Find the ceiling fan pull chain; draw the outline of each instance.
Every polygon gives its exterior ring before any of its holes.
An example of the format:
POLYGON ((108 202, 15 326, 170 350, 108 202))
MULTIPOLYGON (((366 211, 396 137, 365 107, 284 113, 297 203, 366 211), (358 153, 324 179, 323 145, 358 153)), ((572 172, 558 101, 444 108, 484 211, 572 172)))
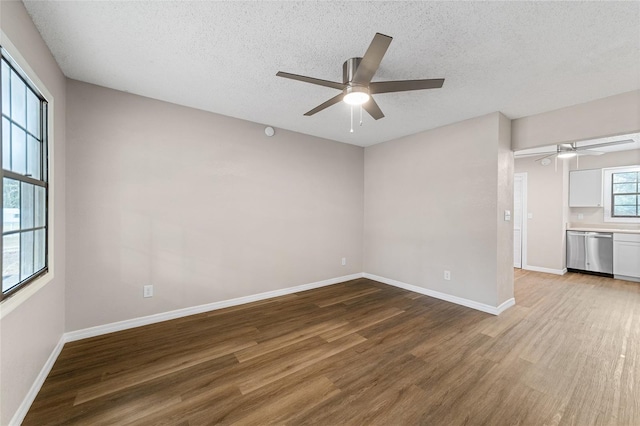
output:
POLYGON ((362 126, 363 122, 363 108, 361 104, 360 107, 360 120, 359 125, 362 126))
POLYGON ((350 133, 353 133, 354 132, 353 127, 353 105, 350 106, 351 118, 351 124, 350 133))

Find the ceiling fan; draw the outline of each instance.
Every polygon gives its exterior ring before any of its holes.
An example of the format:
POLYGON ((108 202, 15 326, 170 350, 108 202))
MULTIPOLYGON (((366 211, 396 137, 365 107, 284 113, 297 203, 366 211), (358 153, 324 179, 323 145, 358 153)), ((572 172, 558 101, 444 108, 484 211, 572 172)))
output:
POLYGON ((437 88, 441 88, 445 79, 430 79, 371 82, 392 40, 392 37, 376 33, 364 56, 351 58, 343 63, 343 79, 342 83, 314 78, 280 71, 275 75, 282 77, 341 90, 343 92, 305 113, 304 116, 311 116, 341 101, 351 105, 360 105, 376 120, 383 118, 383 113, 371 95, 376 94, 437 88))
POLYGON ((561 144, 557 145, 555 151, 531 153, 525 154, 521 154, 515 153, 514 158, 521 158, 535 156, 542 156, 534 161, 542 161, 545 159, 553 157, 560 158, 570 158, 575 156, 592 155, 601 155, 605 153, 604 151, 598 151, 594 149, 610 146, 634 143, 634 139, 624 139, 626 140, 621 140, 583 146, 578 146, 577 143, 561 144))

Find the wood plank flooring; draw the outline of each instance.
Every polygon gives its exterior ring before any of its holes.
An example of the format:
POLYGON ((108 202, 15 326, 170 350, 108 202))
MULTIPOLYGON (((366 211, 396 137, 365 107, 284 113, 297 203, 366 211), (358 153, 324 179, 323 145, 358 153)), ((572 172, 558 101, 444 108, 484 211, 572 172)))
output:
POLYGON ((121 425, 290 424, 343 425, 347 424, 510 425, 640 425, 640 284, 572 273, 562 276, 516 270, 515 290, 517 305, 497 317, 365 279, 363 279, 66 344, 26 417, 24 425, 121 425))

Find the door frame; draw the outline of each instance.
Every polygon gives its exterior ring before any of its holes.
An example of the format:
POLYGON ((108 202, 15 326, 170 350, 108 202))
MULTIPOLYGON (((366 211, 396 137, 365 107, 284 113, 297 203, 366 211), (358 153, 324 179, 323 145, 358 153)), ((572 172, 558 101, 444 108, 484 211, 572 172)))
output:
POLYGON ((522 172, 520 173, 514 173, 514 186, 515 184, 516 177, 520 177, 522 181, 522 215, 521 238, 521 269, 528 269, 527 258, 527 234, 529 214, 528 211, 528 185, 527 181, 528 177, 528 172, 522 172))

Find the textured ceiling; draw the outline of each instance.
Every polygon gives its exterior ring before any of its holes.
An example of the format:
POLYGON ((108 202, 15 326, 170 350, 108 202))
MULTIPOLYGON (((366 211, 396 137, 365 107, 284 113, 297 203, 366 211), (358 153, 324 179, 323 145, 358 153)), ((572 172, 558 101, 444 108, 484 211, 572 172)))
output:
POLYGON ((640 88, 640 1, 620 2, 297 2, 77 1, 24 1, 27 9, 65 74, 71 78, 158 99, 330 139, 365 146, 496 111, 515 118, 551 110, 640 88), (341 82, 342 63, 348 58, 363 55, 376 31, 394 38, 373 81, 446 77, 443 89, 375 95, 386 117, 376 122, 365 113, 363 126, 349 134, 349 106, 341 103, 308 118, 303 113, 339 93, 335 90, 276 77, 278 70, 341 82))

